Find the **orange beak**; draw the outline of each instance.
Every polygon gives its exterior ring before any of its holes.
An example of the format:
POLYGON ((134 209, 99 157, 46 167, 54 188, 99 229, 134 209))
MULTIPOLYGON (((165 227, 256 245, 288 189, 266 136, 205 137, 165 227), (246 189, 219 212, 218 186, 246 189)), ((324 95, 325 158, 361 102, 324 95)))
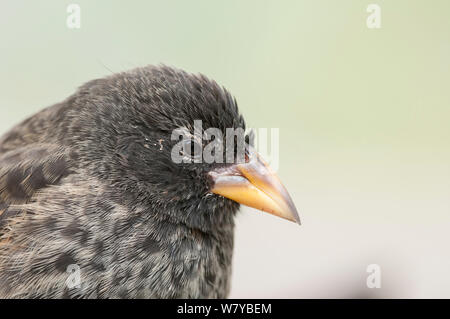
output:
POLYGON ((300 224, 300 219, 296 208, 289 194, 275 173, 270 168, 264 160, 255 151, 251 151, 248 155, 248 162, 238 164, 234 164, 214 170, 209 173, 213 181, 212 192, 230 199, 242 204, 277 216, 300 224))

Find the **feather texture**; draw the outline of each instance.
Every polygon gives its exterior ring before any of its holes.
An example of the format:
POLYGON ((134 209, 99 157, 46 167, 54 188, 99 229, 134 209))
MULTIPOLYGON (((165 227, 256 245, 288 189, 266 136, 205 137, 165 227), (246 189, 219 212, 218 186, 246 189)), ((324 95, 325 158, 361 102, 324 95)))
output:
POLYGON ((209 127, 243 127, 244 123, 231 96, 214 82, 204 77, 163 66, 157 67, 150 66, 87 83, 65 101, 43 110, 15 127, 0 139, 0 298, 225 298, 229 292, 233 242, 234 216, 239 206, 230 200, 216 196, 207 196, 206 166, 177 166, 170 159, 170 131, 181 125, 187 127, 196 119, 201 119, 209 127), (76 265, 80 271, 81 285, 74 288, 67 285, 69 265, 76 265))

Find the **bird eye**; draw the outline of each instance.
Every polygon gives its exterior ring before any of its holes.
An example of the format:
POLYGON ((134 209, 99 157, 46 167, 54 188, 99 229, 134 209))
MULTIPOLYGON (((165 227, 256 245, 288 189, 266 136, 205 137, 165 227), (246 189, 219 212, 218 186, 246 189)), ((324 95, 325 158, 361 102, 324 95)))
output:
POLYGON ((182 151, 183 155, 191 159, 197 159, 202 157, 202 146, 200 143, 193 139, 184 139, 182 145, 182 151))

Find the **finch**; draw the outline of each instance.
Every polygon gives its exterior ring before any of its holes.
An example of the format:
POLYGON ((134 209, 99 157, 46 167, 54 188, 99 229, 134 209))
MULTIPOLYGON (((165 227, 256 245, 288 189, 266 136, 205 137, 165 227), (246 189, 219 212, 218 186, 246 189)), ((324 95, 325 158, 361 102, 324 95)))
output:
MULTIPOLYGON (((245 130, 245 123, 234 98, 222 87, 204 76, 165 66, 147 66, 85 83, 68 99, 43 110, 14 127, 0 138, 0 298, 226 298, 230 290, 231 268, 233 248, 234 219, 241 203, 298 223, 299 216, 291 198, 276 175, 252 147, 249 136, 245 136, 244 161, 200 161, 187 150, 204 149, 207 140, 195 138, 194 121, 201 121, 203 129, 214 128, 225 135, 228 128, 245 130), (174 131, 180 132, 189 138, 173 140, 174 131), (187 147, 174 152, 178 144, 187 147), (174 154, 182 159, 174 161, 174 154)), ((216 150, 226 149, 230 142, 224 138, 216 138, 216 150)))

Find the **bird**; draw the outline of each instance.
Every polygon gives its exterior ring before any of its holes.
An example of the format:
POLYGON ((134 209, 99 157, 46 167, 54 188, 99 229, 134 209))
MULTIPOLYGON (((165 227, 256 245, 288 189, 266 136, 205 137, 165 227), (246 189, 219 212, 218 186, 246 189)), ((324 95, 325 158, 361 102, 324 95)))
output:
MULTIPOLYGON (((275 173, 253 147, 250 135, 245 135, 245 157, 243 162, 196 163, 188 160, 177 164, 173 159, 173 147, 180 142, 192 149, 207 142, 192 138, 173 140, 172 133, 182 127, 186 135, 192 137, 194 121, 201 120, 203 128, 215 128, 224 133, 227 128, 246 129, 244 118, 239 111, 236 100, 223 86, 203 75, 164 65, 148 65, 90 81, 79 87, 74 94, 62 101, 40 111, 12 128, 0 138, 0 298, 74 299, 83 298, 104 299, 165 298, 227 298, 230 292, 235 219, 241 205, 249 206, 300 224, 297 210, 289 194, 275 173)), ((228 141, 217 139, 224 146, 228 141)))

